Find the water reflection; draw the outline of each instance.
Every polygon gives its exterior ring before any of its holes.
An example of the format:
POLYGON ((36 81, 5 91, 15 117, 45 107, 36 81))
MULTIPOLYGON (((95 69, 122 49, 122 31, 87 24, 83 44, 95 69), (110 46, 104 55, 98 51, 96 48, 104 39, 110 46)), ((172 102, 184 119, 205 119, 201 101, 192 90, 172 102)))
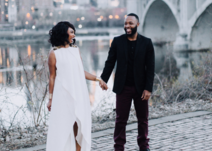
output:
MULTIPOLYGON (((22 87, 27 80, 27 77, 24 77, 24 71, 22 65, 23 59, 25 59, 25 65, 30 77, 34 78, 34 81, 36 81, 38 77, 37 76, 36 69, 40 66, 37 66, 40 58, 47 55, 51 47, 48 43, 43 44, 35 43, 26 45, 22 44, 18 44, 9 46, 0 46, 0 83, 1 87, 12 88, 22 87)), ((179 81, 183 81, 192 77, 192 63, 197 64, 200 62, 202 53, 174 53, 173 48, 171 44, 167 44, 165 45, 155 46, 155 50, 156 68, 155 70, 157 74, 165 67, 164 62, 167 58, 167 56, 171 57, 176 63, 174 68, 179 69, 179 73, 178 77, 177 77, 179 81)), ((106 59, 107 59, 108 51, 112 40, 93 40, 87 41, 81 40, 77 42, 80 49, 83 63, 85 70, 93 74, 100 76, 106 59)), ((96 82, 92 82, 88 81, 88 87, 90 95, 91 105, 98 101, 101 97, 102 93, 99 87, 96 82)), ((40 87, 48 81, 48 77, 42 76, 42 83, 37 83, 35 82, 29 83, 30 88, 37 88, 39 89, 34 91, 40 91, 40 87)), ((108 83, 109 86, 112 90, 114 77, 114 73, 113 73, 108 83)), ((26 86, 24 86, 27 102, 30 102, 29 96, 30 92, 28 92, 26 86)), ((32 96, 39 98, 42 96, 32 96)))

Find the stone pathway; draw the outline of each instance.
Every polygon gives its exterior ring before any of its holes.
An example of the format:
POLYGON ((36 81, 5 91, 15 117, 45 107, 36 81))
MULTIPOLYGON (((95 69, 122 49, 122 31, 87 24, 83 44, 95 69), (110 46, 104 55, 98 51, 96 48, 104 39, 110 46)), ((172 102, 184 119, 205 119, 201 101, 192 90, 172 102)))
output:
MULTIPOLYGON (((164 123, 152 126, 149 127, 149 133, 150 143, 149 141, 151 151, 192 151, 196 150, 207 151, 212 151, 212 114, 208 115, 204 115, 204 116, 187 119, 182 120, 173 122, 164 123)), ((96 138, 93 139, 92 150, 95 151, 112 151, 113 143, 113 136, 111 135, 107 135, 107 136, 96 138)), ((125 146, 125 151, 138 151, 137 143, 136 138, 137 134, 137 130, 134 130, 127 132, 127 142, 125 146)))
MULTIPOLYGON (((149 141, 151 151, 212 151, 212 112, 194 112, 193 113, 189 113, 160 118, 161 119, 149 120, 149 133, 150 143, 149 141)), ((98 132, 92 134, 92 151, 113 151, 113 129, 109 129, 104 131, 98 132)), ((132 124, 127 126, 127 142, 125 146, 125 151, 138 151, 137 143, 136 139, 137 135, 137 124, 132 124)), ((27 151, 45 151, 45 149, 32 149, 27 151)))

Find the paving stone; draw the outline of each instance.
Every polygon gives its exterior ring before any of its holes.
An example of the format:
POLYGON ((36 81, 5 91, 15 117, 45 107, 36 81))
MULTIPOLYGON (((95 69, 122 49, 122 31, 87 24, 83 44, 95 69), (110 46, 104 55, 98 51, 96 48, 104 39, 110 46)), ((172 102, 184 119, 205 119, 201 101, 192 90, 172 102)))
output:
MULTIPOLYGON (((191 118, 181 120, 173 122, 169 122, 156 125, 153 125, 149 127, 149 133, 150 143, 149 141, 151 151, 192 151, 197 150, 212 151, 212 114, 209 115, 191 118)), ((101 146, 107 145, 107 149, 111 148, 112 151, 114 143, 113 140, 113 136, 112 134, 105 136, 104 136, 103 137, 93 138, 92 151, 97 151, 100 149, 96 148, 100 142, 101 146), (105 141, 109 142, 103 144, 104 140, 105 141)), ((137 151, 138 149, 137 142, 136 137, 137 139, 137 130, 136 129, 126 132, 127 140, 125 147, 126 151, 132 150, 133 151, 137 151)))
MULTIPOLYGON (((190 118, 185 118, 181 120, 172 122, 168 122, 149 126, 149 133, 150 143, 149 141, 151 151, 192 151, 196 150, 207 151, 212 151, 212 114, 202 116, 190 118)), ((92 151, 114 151, 113 148, 114 143, 113 140, 113 134, 109 134, 103 136, 92 138, 92 151)), ((137 129, 132 129, 126 133, 127 141, 125 147, 125 151, 139 151, 136 138, 137 138, 137 129)), ((45 149, 41 150, 36 151, 45 151, 45 149)))

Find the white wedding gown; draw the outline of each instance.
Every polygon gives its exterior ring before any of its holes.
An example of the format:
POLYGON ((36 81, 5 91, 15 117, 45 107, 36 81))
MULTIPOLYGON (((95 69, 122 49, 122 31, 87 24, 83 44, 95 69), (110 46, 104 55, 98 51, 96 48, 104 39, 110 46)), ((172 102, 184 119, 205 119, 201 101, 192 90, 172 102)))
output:
POLYGON ((46 151, 76 151, 75 141, 73 127, 74 123, 77 122, 78 128, 77 140, 79 145, 81 146, 81 151, 91 151, 91 111, 88 91, 86 83, 84 71, 82 63, 80 56, 79 49, 74 47, 70 47, 68 48, 60 48, 54 51, 56 58, 56 77, 54 87, 53 97, 51 110, 50 115, 49 128, 48 130, 46 151))

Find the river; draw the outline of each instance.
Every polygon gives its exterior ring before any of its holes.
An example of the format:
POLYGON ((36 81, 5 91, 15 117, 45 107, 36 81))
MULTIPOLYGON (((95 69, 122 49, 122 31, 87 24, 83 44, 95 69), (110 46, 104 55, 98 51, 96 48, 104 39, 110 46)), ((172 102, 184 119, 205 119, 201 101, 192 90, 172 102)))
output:
MULTIPOLYGON (((6 125, 12 122, 13 117, 15 116, 14 120, 17 125, 21 121, 24 115, 26 115, 25 122, 31 117, 26 114, 32 113, 34 109, 31 105, 30 95, 33 95, 27 89, 33 90, 37 93, 33 94, 34 99, 42 100, 43 95, 44 91, 45 83, 49 83, 48 82, 45 74, 40 76, 35 70, 39 70, 39 66, 36 66, 41 58, 47 61, 46 57, 51 47, 47 41, 42 43, 16 44, 11 43, 10 45, 0 45, 0 119, 6 120, 6 125), (28 79, 34 81, 27 84, 29 88, 26 87, 27 79, 25 75, 22 64, 23 59, 25 61, 26 65, 27 72, 29 72, 32 79, 28 79), (25 109, 21 110, 22 114, 18 112, 21 106, 25 109)), ((173 52, 173 46, 170 42, 169 44, 159 45, 154 45, 155 51, 155 73, 159 73, 167 66, 170 70, 176 77, 179 81, 183 81, 188 79, 193 76, 192 67, 200 63, 203 55, 208 55, 204 52, 194 52, 190 51, 184 52, 173 52)), ((77 41, 77 45, 78 45, 80 49, 84 67, 85 70, 93 74, 100 76, 102 71, 104 67, 105 60, 107 59, 108 52, 112 39, 108 38, 109 39, 83 40, 77 41)), ((91 104, 93 110, 100 104, 103 97, 107 97, 108 92, 102 91, 96 82, 87 81, 91 104)), ((111 92, 113 86, 114 72, 113 72, 108 82, 109 90, 111 92)), ((39 112, 39 100, 36 106, 37 106, 37 111, 34 112, 39 112)), ((169 76, 170 72, 164 71, 162 72, 169 76)), ((111 103, 114 105, 114 98, 111 103)), ((46 113, 48 111, 43 111, 46 113)), ((45 106, 42 110, 44 110, 45 106)))

